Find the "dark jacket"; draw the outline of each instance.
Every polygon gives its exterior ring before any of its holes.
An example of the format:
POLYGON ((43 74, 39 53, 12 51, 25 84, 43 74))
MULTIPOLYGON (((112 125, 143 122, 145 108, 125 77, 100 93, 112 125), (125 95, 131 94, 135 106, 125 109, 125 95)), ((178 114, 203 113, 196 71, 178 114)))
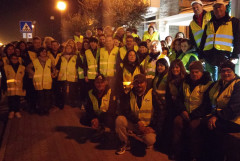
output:
MULTIPOLYGON (((190 75, 190 74, 187 75, 184 82, 188 84, 190 87, 190 91, 192 92, 196 86, 201 85, 205 85, 211 81, 211 77, 209 72, 204 72, 203 75, 198 81, 194 82, 191 80, 190 75)), ((184 94, 185 96, 183 89, 183 84, 180 88, 179 96, 178 97, 176 101, 178 114, 180 114, 184 111, 186 111, 186 108, 184 104, 185 99, 184 94)), ((190 118, 192 119, 196 118, 203 117, 211 111, 206 110, 206 108, 202 108, 202 105, 199 106, 199 107, 194 110, 190 113, 190 118)), ((210 87, 205 91, 204 96, 208 90, 210 87)))
POLYGON ((214 29, 216 32, 219 27, 219 26, 227 24, 225 23, 231 21, 232 21, 233 33, 233 38, 234 36, 233 43, 233 47, 234 45, 233 51, 232 53, 227 51, 222 51, 218 50, 213 47, 213 49, 205 51, 203 51, 207 36, 206 34, 207 26, 206 24, 203 35, 201 41, 199 49, 200 53, 199 54, 200 58, 202 58, 206 60, 210 64, 219 66, 222 61, 223 63, 226 59, 233 58, 238 58, 238 54, 240 54, 240 22, 237 18, 233 17, 232 18, 227 14, 222 18, 217 20, 215 16, 213 15, 211 20, 209 21, 214 23, 214 29))

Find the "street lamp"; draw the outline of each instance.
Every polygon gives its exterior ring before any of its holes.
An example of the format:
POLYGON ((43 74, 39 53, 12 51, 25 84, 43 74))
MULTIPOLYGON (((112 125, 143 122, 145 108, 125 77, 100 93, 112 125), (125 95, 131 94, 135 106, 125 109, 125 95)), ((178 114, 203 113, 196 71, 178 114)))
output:
POLYGON ((56 8, 59 10, 60 10, 61 15, 60 20, 61 18, 60 22, 61 20, 61 36, 63 42, 63 30, 62 32, 63 28, 63 23, 62 16, 63 18, 62 14, 63 16, 63 11, 65 11, 67 6, 66 2, 61 0, 57 2, 56 8))

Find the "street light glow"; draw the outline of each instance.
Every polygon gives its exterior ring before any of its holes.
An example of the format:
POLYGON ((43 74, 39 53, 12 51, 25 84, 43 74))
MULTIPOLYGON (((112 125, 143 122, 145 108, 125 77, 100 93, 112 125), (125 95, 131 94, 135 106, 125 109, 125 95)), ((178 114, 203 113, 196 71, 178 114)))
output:
POLYGON ((58 1, 57 4, 57 8, 62 11, 64 11, 66 8, 66 2, 62 1, 58 1))

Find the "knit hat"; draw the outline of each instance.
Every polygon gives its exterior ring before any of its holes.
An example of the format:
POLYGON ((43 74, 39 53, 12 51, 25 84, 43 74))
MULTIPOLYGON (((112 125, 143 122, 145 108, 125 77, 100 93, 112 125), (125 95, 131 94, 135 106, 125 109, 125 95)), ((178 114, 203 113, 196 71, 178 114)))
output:
POLYGON ((93 42, 98 43, 98 39, 94 37, 92 37, 89 39, 89 43, 93 42))
POLYGON ((224 5, 226 4, 222 1, 224 0, 216 0, 213 4, 213 8, 216 4, 220 4, 224 5))
POLYGON ((149 48, 147 46, 147 42, 145 41, 141 41, 143 42, 139 43, 139 47, 142 46, 147 47, 145 48, 149 48))
POLYGON ((221 63, 219 70, 220 68, 220 72, 223 68, 228 68, 232 69, 235 74, 235 64, 234 64, 229 60, 224 61, 222 64, 221 63))
POLYGON ((134 81, 132 82, 137 83, 141 83, 146 82, 146 76, 143 74, 139 74, 134 76, 134 81))
POLYGON ((201 4, 199 5, 203 6, 203 2, 202 4, 201 0, 195 0, 197 1, 193 1, 191 4, 191 6, 194 4, 201 4))
POLYGON ((105 75, 99 74, 95 77, 95 81, 99 80, 103 82, 106 80, 104 76, 105 75))
POLYGON ((196 69, 202 72, 204 71, 204 68, 201 62, 199 61, 195 61, 191 62, 191 64, 189 65, 189 69, 191 72, 192 69, 196 69))

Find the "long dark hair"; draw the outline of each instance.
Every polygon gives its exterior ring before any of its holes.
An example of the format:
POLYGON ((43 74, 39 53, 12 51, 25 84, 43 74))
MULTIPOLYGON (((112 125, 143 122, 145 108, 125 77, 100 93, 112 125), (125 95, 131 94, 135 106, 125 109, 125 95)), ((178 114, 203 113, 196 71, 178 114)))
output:
POLYGON ((171 82, 171 81, 176 79, 176 81, 180 81, 185 78, 185 77, 187 74, 186 70, 181 60, 179 59, 175 59, 175 60, 171 62, 169 69, 167 81, 168 83, 171 82), (180 76, 178 77, 174 76, 172 72, 172 70, 176 65, 180 67, 180 76))

